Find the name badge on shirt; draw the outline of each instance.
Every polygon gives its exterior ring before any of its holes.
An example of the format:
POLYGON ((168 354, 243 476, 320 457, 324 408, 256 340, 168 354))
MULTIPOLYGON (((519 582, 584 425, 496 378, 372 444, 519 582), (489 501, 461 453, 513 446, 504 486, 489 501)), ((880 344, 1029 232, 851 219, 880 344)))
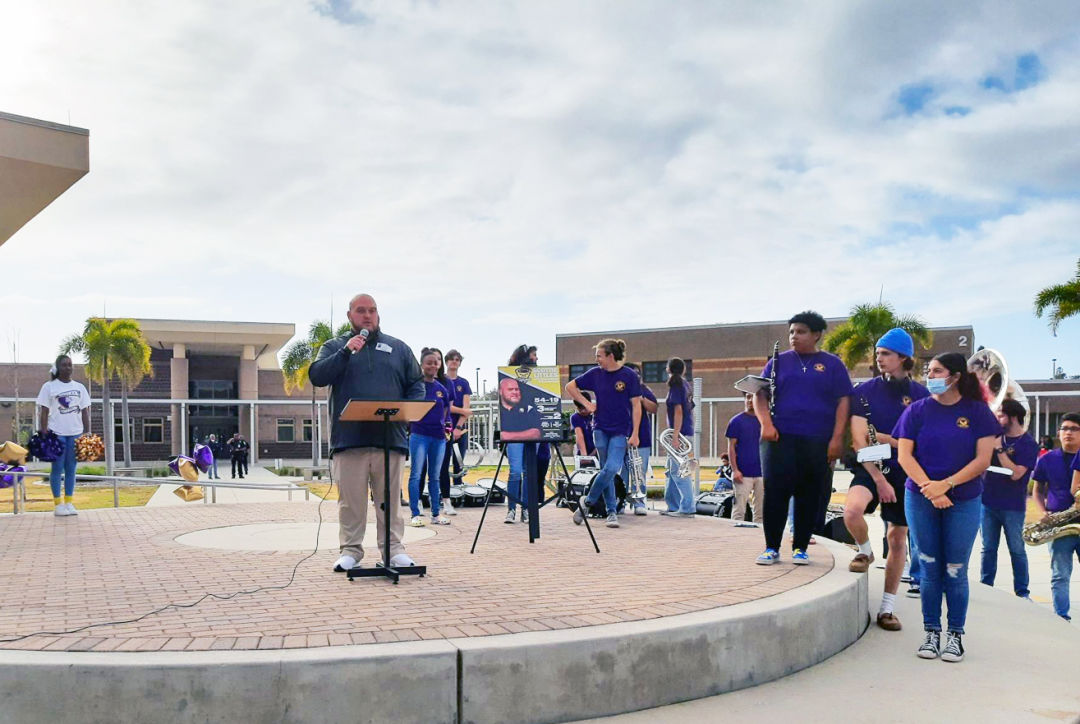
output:
POLYGON ((392 347, 387 344, 382 342, 378 342, 375 347, 376 351, 379 351, 388 353, 392 353, 392 347))

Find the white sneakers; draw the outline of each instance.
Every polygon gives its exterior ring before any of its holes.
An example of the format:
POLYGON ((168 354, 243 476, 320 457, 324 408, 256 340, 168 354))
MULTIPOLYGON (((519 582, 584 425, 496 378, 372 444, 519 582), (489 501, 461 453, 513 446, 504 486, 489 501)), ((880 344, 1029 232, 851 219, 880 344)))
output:
POLYGON ((447 516, 454 516, 459 515, 455 508, 453 504, 448 503, 443 506, 442 513, 447 516))
POLYGON ((409 524, 412 527, 424 527, 425 525, 424 520, 422 516, 414 516, 411 520, 409 524))
POLYGON ((414 560, 406 553, 400 553, 391 557, 390 562, 391 567, 395 567, 412 566, 416 565, 414 560))
POLYGON ((356 567, 358 563, 357 559, 352 556, 347 554, 342 554, 336 562, 333 570, 336 572, 344 572, 356 567))
POLYGON ((431 523, 434 525, 450 525, 451 521, 443 515, 431 518, 431 523))
POLYGON ((54 516, 61 517, 78 515, 78 512, 72 503, 61 503, 54 508, 54 516))

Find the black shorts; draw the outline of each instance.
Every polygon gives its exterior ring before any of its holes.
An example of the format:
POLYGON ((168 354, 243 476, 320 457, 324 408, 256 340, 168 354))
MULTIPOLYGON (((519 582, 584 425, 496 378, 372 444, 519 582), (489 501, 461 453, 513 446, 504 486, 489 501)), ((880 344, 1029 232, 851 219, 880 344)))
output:
POLYGON ((872 494, 873 498, 866 508, 865 514, 873 513, 879 504, 881 505, 881 518, 890 524, 907 527, 907 521, 904 509, 904 503, 906 475, 901 467, 894 461, 889 462, 890 471, 885 475, 886 479, 892 486, 896 494, 897 502, 893 503, 880 503, 876 486, 869 472, 860 464, 854 471, 851 487, 860 486, 867 488, 872 494))

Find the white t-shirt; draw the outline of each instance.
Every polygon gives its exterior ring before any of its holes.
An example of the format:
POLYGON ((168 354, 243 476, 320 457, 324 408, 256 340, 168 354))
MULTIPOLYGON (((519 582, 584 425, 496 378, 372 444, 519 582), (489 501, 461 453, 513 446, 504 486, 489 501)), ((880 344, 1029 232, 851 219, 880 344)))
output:
POLYGON ((81 411, 91 406, 91 399, 84 385, 74 380, 65 383, 58 379, 44 383, 37 398, 37 404, 49 410, 48 428, 58 435, 65 436, 80 435, 84 432, 81 411))

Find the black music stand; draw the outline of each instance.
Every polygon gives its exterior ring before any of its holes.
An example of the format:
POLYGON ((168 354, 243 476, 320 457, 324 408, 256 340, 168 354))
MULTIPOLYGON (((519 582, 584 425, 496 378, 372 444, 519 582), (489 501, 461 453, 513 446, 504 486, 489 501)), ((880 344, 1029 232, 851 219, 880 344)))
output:
POLYGON ((382 505, 384 516, 384 545, 382 565, 371 568, 354 567, 345 572, 350 583, 354 578, 379 577, 389 578, 394 584, 398 584, 400 575, 416 575, 423 577, 426 573, 426 566, 405 566, 391 567, 390 562, 390 467, 389 451, 391 422, 412 422, 421 419, 434 405, 434 401, 426 400, 365 400, 353 399, 348 402, 339 417, 339 421, 352 422, 382 422, 384 433, 384 500, 382 505))

